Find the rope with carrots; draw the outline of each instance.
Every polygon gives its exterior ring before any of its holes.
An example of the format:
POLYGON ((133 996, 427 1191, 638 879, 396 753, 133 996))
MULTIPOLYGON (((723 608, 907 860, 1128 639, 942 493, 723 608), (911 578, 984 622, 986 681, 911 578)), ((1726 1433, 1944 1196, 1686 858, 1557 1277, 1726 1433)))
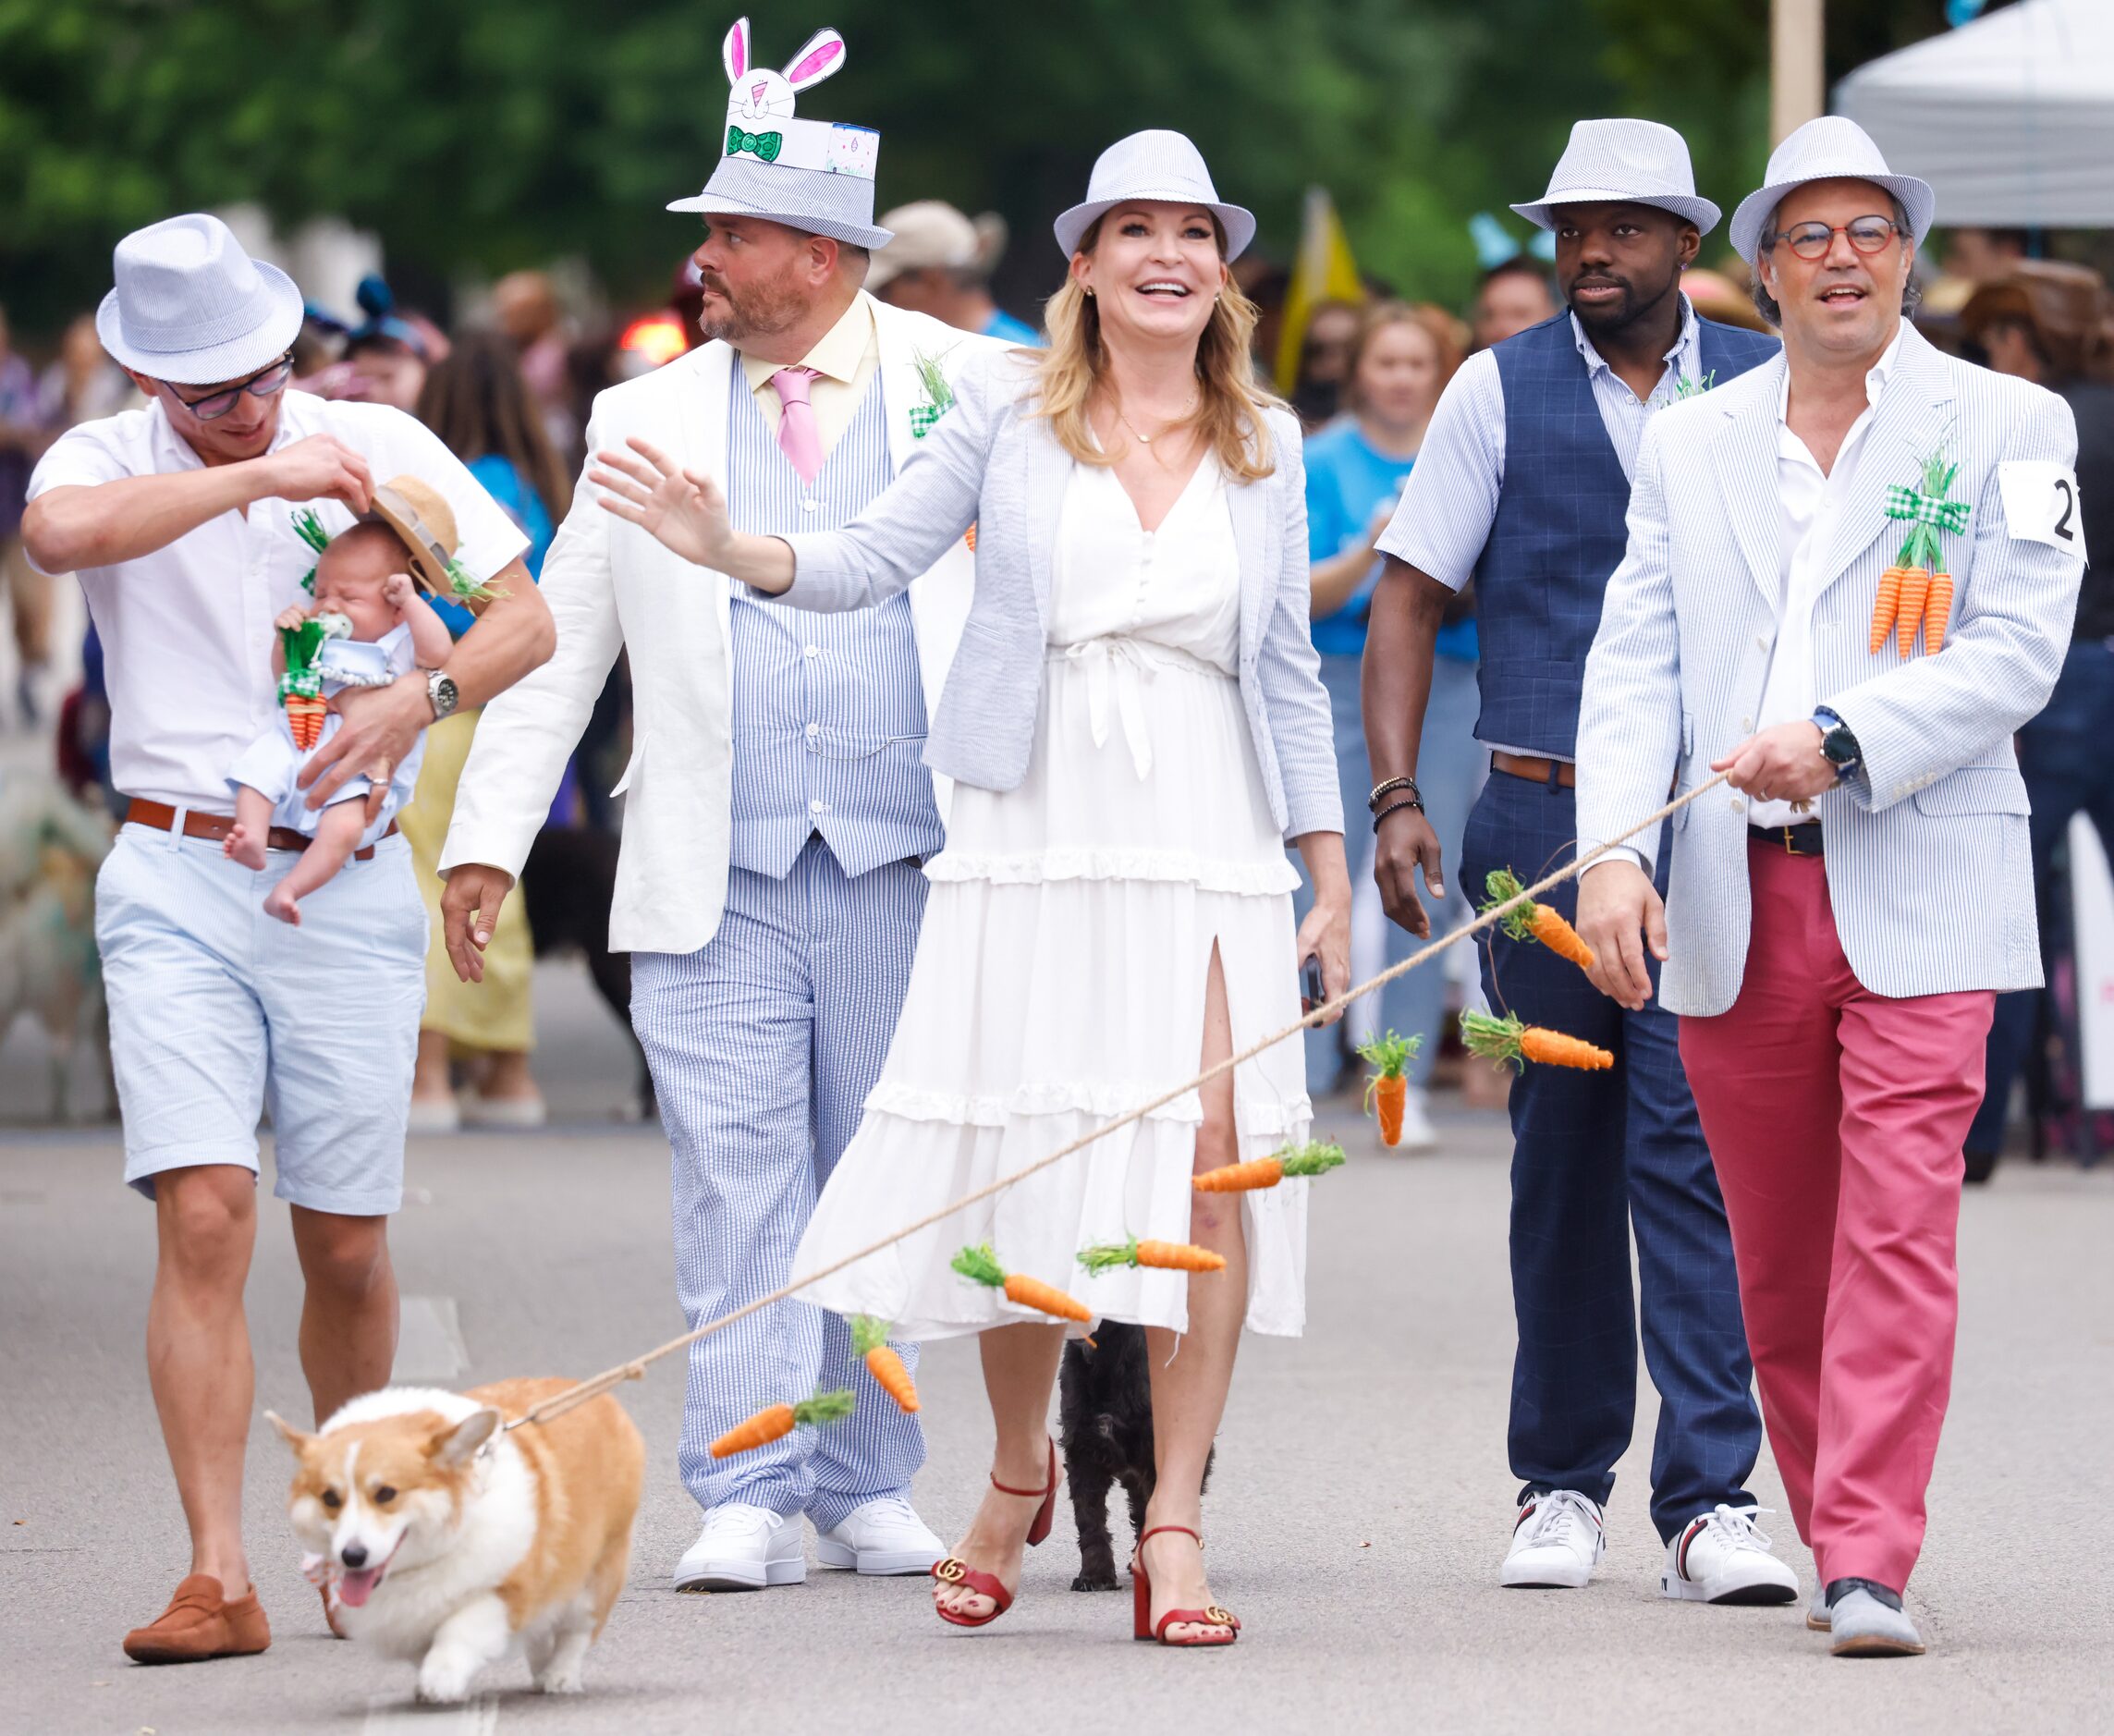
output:
POLYGON ((1624 833, 1541 879, 1449 934, 1434 940, 1371 979, 1313 1009, 1296 1022, 1214 1064, 1192 1078, 1048 1154, 856 1252, 796 1278, 630 1361, 611 1367, 541 1402, 504 1425, 507 1430, 548 1421, 629 1380, 642 1378, 647 1366, 704 1339, 751 1314, 793 1297, 800 1290, 847 1268, 1022 1181, 1160 1108, 1349 1007, 1354 1001, 1438 956, 1445 949, 1501 922, 1509 911, 1579 874, 1628 840, 1658 825, 1727 781, 1722 772, 1676 798, 1624 833))

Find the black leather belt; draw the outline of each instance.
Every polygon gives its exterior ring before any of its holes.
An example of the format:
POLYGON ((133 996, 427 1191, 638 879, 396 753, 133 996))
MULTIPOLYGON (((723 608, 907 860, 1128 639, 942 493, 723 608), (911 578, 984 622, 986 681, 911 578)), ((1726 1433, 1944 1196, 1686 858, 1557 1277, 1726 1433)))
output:
POLYGON ((1750 840, 1793 856, 1819 858, 1825 854, 1825 838, 1822 825, 1817 822, 1807 822, 1794 826, 1763 827, 1751 825, 1747 828, 1750 840))

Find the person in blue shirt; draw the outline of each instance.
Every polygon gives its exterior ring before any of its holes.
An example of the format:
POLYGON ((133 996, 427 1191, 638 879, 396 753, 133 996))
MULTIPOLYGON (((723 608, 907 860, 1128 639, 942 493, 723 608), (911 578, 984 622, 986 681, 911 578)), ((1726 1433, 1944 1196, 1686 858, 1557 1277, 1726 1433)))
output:
POLYGON ((881 226, 893 231, 893 238, 874 253, 863 287, 882 300, 935 317, 960 330, 994 336, 1024 347, 1042 348, 1046 340, 1041 332, 998 307, 990 293, 989 279, 1006 246, 1005 220, 991 213, 972 219, 944 201, 925 200, 897 207, 881 217, 881 226))
MULTIPOLYGON (((413 1131, 449 1131, 462 1120, 487 1126, 539 1126, 545 1107, 528 1065, 533 1033, 530 991, 533 960, 531 935, 525 921, 498 924, 480 984, 461 984, 446 959, 439 907, 438 861, 479 713, 465 710, 432 726, 414 799, 400 818, 426 899, 432 936, 427 961, 427 1003, 422 1018, 410 1120, 413 1131), (466 1055, 484 1057, 474 1094, 459 1106, 451 1085, 451 1059, 466 1055), (494 963, 504 939, 507 955, 494 963)), ((513 346, 496 333, 471 333, 456 339, 447 356, 432 367, 418 400, 418 413, 531 539, 523 561, 536 579, 572 491, 522 376, 513 346)), ((460 605, 436 597, 432 604, 457 638, 468 630, 471 617, 460 605)))
MULTIPOLYGON (((1382 562, 1374 544, 1392 515, 1442 391, 1462 357, 1455 321, 1437 308, 1388 301, 1364 309, 1350 348, 1340 417, 1305 441, 1314 639, 1334 710, 1336 747, 1346 814, 1362 816, 1373 782, 1361 720, 1361 676, 1368 612, 1382 562)), ((1431 703, 1417 774, 1432 823, 1457 845, 1480 779, 1481 761, 1474 741, 1477 642, 1471 602, 1439 635, 1431 703)), ((1414 1149, 1434 1143, 1423 1099, 1445 1010, 1446 972, 1427 970, 1410 973, 1388 986, 1363 1022, 1425 1039, 1413 1069, 1401 1143, 1414 1149)), ((1353 948, 1363 975, 1408 955, 1413 938, 1386 919, 1368 873, 1352 878, 1366 895, 1353 911, 1353 948)), ((1340 1025, 1307 1033, 1309 1090, 1317 1094, 1334 1090, 1350 1064, 1359 1012, 1340 1025)), ((1362 826, 1346 837, 1354 858, 1372 846, 1362 826)))

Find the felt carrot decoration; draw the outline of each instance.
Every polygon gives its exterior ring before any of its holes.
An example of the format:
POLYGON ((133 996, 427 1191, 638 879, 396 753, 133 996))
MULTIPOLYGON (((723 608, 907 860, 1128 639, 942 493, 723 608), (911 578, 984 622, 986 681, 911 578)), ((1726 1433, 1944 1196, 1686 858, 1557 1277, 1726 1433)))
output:
POLYGON ((1899 612, 1903 577, 1907 569, 1899 566, 1890 566, 1883 571, 1878 586, 1869 640, 1869 651, 1876 654, 1893 632, 1899 612))
POLYGON ((724 1459, 761 1448, 783 1437, 799 1425, 816 1425, 840 1421, 851 1415, 856 1408, 856 1396, 849 1390, 819 1391, 809 1400, 794 1404, 781 1403, 767 1407, 716 1438, 709 1450, 715 1459, 724 1459))
MULTIPOLYGON (((1555 908, 1528 899, 1507 911, 1501 923, 1506 933, 1517 941, 1538 941, 1559 956, 1590 972, 1595 957, 1572 926, 1555 908)), ((1492 870, 1486 876, 1487 899, 1481 908, 1486 911, 1520 898, 1524 888, 1510 870, 1492 870)))
POLYGON ((1346 1162, 1341 1147, 1332 1143, 1312 1142, 1299 1147, 1289 1146, 1269 1156, 1216 1168, 1192 1176, 1192 1189, 1204 1192, 1234 1192, 1272 1188, 1288 1177, 1315 1177, 1346 1162))
MULTIPOLYGON (((291 516, 294 529, 302 541, 319 556, 330 541, 328 533, 323 529, 320 519, 312 507, 304 507, 296 510, 291 516)), ((303 590, 312 594, 317 568, 312 566, 301 581, 303 590)))
POLYGON ((1358 1046, 1356 1053, 1377 1070, 1369 1077, 1366 1106, 1376 1106, 1383 1144, 1392 1147, 1399 1143, 1407 1094, 1406 1067, 1421 1047, 1421 1035, 1404 1039, 1390 1031, 1358 1046))
POLYGON ((855 1353, 861 1357, 869 1374, 904 1413, 916 1413, 921 1408, 916 1388, 899 1354, 887 1342, 887 1324, 863 1314, 851 1320, 855 1353))
POLYGON ((1003 1291, 1007 1298, 1017 1304, 1066 1319, 1089 1325, 1096 1316, 1076 1299, 1048 1284, 1023 1274, 1008 1274, 998 1262, 989 1242, 974 1247, 964 1247, 950 1263, 953 1269, 966 1278, 1003 1291))
POLYGON ((1116 1266, 1143 1267, 1199 1273, 1222 1271, 1227 1263, 1223 1255, 1199 1246, 1133 1238, 1126 1242, 1094 1245, 1081 1251, 1079 1262, 1096 1275, 1116 1266))
POLYGON ((1926 654, 1936 655, 1943 647, 1947 633, 1953 593, 1953 582, 1949 573, 1940 571, 1931 575, 1927 610, 1925 620, 1925 648, 1926 654))
POLYGON ((1931 582, 1931 574, 1926 568, 1916 567, 1905 569, 1902 578, 1900 605, 1897 624, 1899 649, 1903 657, 1910 655, 1921 630, 1931 582))
POLYGON ((964 540, 967 547, 972 554, 975 550, 977 544, 977 524, 973 520, 966 532, 964 540))
MULTIPOLYGON (((1883 508, 1888 518, 1908 522, 1909 530, 1894 567, 1882 576, 1871 630, 1870 648, 1876 654, 1890 630, 1896 634, 1901 655, 1909 656, 1920 632, 1929 649, 1929 631, 1925 620, 1925 604, 1934 600, 1935 578, 1943 562, 1940 532, 1958 535, 1965 530, 1970 514, 1969 502, 1947 498, 1959 467, 1947 462, 1941 448, 1923 459, 1921 479, 1915 487, 1888 486, 1883 508), (1898 609, 1889 599, 1888 581, 1898 577, 1898 609)), ((1942 619, 1937 626, 1937 641, 1942 645, 1945 629, 1942 619)), ((1949 578, 1943 594, 1949 605, 1949 578)))
POLYGON ((327 711, 327 704, 319 695, 289 692, 283 701, 291 735, 297 749, 305 753, 313 749, 320 740, 327 711))
POLYGON ((1525 1026, 1516 1014, 1501 1019, 1484 1013, 1464 1012, 1460 1019, 1463 1042, 1470 1052, 1499 1063, 1509 1060, 1520 1064, 1526 1060, 1593 1070, 1612 1068, 1613 1054, 1570 1035, 1542 1027, 1525 1026))

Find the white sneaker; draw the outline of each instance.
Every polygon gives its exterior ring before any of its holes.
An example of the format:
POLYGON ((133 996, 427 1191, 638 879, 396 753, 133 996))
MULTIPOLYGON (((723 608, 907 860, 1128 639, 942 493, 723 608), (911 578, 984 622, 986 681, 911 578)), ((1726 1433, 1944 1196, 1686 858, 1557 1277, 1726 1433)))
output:
POLYGON ((745 1590, 804 1583, 806 1569, 803 1530, 797 1518, 790 1521, 764 1508, 736 1502, 723 1504, 709 1510, 698 1539, 681 1559, 674 1573, 674 1589, 679 1592, 745 1590))
POLYGON ((834 1528, 817 1531, 816 1548, 818 1562, 825 1568, 854 1570, 863 1575, 925 1574, 948 1553, 939 1539, 923 1522, 904 1497, 883 1497, 862 1503, 834 1528))
POLYGON ((1501 1571, 1501 1585, 1512 1588, 1582 1588, 1589 1583, 1594 1570, 1607 1550, 1600 1506, 1574 1490, 1560 1489, 1528 1495, 1521 1502, 1511 1543, 1501 1571))
POLYGON ((1412 1086, 1406 1092, 1400 1138, 1394 1150, 1403 1152, 1428 1152, 1437 1148, 1439 1141, 1429 1117, 1426 1093, 1423 1089, 1412 1086))
POLYGON ((1755 1507, 1734 1509, 1721 1502, 1712 1511, 1696 1517, 1667 1544, 1667 1564, 1661 1578, 1662 1593, 1667 1598, 1731 1605, 1780 1605, 1796 1601, 1798 1582, 1791 1569, 1770 1553, 1771 1541, 1754 1522, 1765 1510, 1755 1507))

